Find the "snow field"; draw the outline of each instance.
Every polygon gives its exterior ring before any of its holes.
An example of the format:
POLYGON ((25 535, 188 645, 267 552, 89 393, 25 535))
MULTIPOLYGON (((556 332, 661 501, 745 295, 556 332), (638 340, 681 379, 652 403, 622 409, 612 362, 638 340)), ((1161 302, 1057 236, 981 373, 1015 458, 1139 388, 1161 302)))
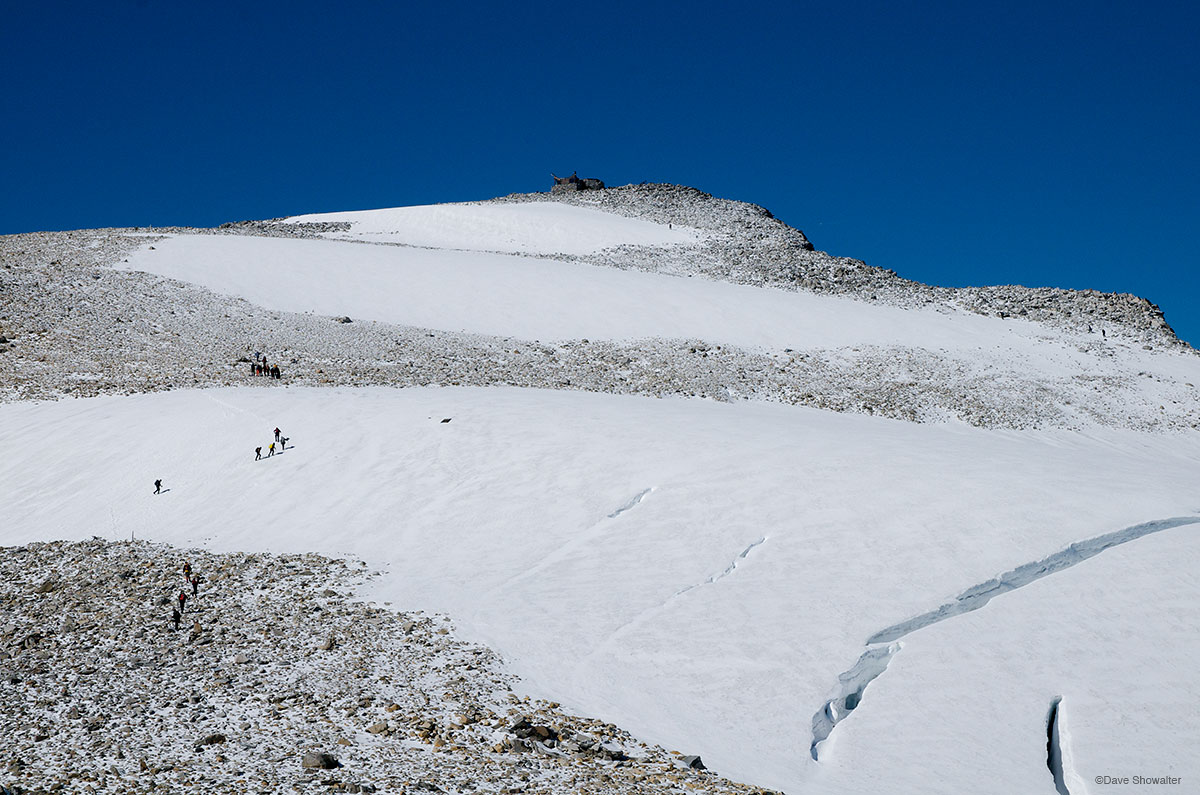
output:
POLYGON ((328 237, 374 242, 398 243, 411 246, 531 254, 585 254, 620 245, 665 245, 693 243, 701 238, 701 232, 559 203, 541 202, 521 204, 449 204, 301 215, 287 219, 285 223, 350 223, 349 231, 328 233, 328 237))
MULTIPOLYGON (((1015 378, 1125 377, 1139 353, 1115 341, 1102 359, 1082 346, 1093 341, 1037 324, 985 316, 938 307, 904 309, 851 299, 519 256, 477 252, 364 245, 337 241, 179 234, 135 251, 117 269, 140 270, 200 285, 276 310, 340 316, 418 327, 546 341, 580 339, 630 341, 649 338, 702 339, 708 343, 774 351, 843 349, 852 361, 859 346, 905 347, 932 351, 967 368, 994 367, 999 376, 1015 378)), ((1200 360, 1193 355, 1162 353, 1156 370, 1200 384, 1200 360)))
POLYGON ((986 792, 1053 791, 1045 759, 1045 716, 1051 697, 1062 695, 1074 766, 1086 776, 1122 733, 1163 752, 1126 758, 1155 762, 1200 740, 1197 726, 1185 720, 1164 723, 1150 705, 1152 690, 1183 704, 1195 697, 1196 636, 1183 630, 1200 593, 1185 575, 1196 563, 1195 525, 1140 539, 992 600, 986 607, 913 633, 826 743, 819 763, 809 757, 813 715, 876 631, 928 610, 997 574, 1087 538, 1154 519, 1195 515, 1200 453, 1180 435, 986 432, 954 425, 926 426, 783 406, 720 404, 527 390, 375 389, 209 390, 0 407, 0 544, 51 538, 135 537, 222 550, 303 551, 359 556, 387 572, 370 598, 451 614, 465 635, 497 649, 533 692, 703 759, 725 776, 793 792, 955 792, 972 770, 984 771, 967 790, 986 792), (1140 652, 1123 661, 1096 661, 1097 644, 1113 633, 1132 638, 1140 652), (253 453, 277 424, 293 441, 286 453, 255 463, 253 453), (943 789, 922 774, 946 760, 960 760, 943 789), (157 476, 170 492, 151 496, 157 476))

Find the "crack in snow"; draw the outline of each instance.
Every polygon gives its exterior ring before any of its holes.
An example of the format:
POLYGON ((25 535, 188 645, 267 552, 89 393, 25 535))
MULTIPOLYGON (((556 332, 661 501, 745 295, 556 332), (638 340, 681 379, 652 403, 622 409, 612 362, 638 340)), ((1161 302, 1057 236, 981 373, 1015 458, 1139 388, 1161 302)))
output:
MULTIPOLYGON (((834 694, 813 717, 813 738, 809 751, 814 761, 818 761, 818 745, 829 737, 834 727, 859 705, 865 687, 886 669, 889 661, 902 646, 897 641, 913 632, 961 614, 979 609, 996 596, 1018 589, 1049 575, 1076 565, 1110 548, 1165 530, 1200 523, 1200 518, 1193 516, 1155 520, 1072 543, 1064 549, 1038 560, 1023 564, 963 591, 958 596, 934 609, 881 630, 869 637, 866 642, 867 649, 851 669, 839 675, 839 684, 834 694)), ((1057 700, 1052 706, 1050 720, 1054 725, 1058 704, 1057 700)), ((1050 725, 1047 732, 1052 732, 1056 726, 1050 725)))
POLYGON ((681 595, 693 589, 704 585, 713 584, 718 581, 731 574, 738 567, 738 561, 746 558, 751 551, 765 542, 768 538, 764 536, 746 547, 722 572, 713 575, 701 582, 690 585, 676 591, 671 598, 681 595))
POLYGON ((1071 795, 1065 782, 1059 723, 1059 714, 1062 700, 1062 696, 1056 696, 1051 702, 1047 716, 1047 765, 1052 775, 1058 795, 1071 795))
POLYGON ((928 612, 883 629, 868 638, 867 645, 894 641, 922 628, 958 615, 981 608, 996 596, 1025 586, 1041 578, 1073 566, 1108 549, 1148 535, 1181 526, 1200 523, 1200 517, 1174 517, 1145 523, 1080 541, 1074 542, 1064 549, 1039 560, 1024 564, 965 590, 954 599, 928 612))
POLYGON ((887 669, 891 659, 900 649, 902 644, 894 643, 887 646, 878 646, 867 650, 849 670, 839 675, 839 684, 835 696, 828 700, 813 717, 813 738, 809 749, 813 760, 818 761, 818 747, 830 734, 835 726, 851 713, 861 702, 864 691, 869 684, 887 669))
POLYGON ((640 503, 654 488, 646 488, 628 502, 611 513, 607 515, 607 519, 612 519, 631 509, 640 503))

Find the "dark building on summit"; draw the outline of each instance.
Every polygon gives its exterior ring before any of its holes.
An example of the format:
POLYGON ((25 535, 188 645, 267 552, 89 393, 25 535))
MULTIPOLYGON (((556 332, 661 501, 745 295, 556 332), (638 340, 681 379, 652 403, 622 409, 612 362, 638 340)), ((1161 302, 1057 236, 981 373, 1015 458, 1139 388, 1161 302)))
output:
POLYGON ((593 178, 579 178, 574 171, 570 177, 559 177, 551 173, 554 181, 551 191, 552 193, 598 189, 603 189, 605 186, 601 180, 593 178))

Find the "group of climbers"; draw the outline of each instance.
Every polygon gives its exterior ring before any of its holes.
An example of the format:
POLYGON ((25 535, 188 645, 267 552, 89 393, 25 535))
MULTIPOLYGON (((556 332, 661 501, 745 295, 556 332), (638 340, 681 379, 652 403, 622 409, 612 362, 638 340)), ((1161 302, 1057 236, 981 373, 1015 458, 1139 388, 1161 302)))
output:
POLYGON ((281 379, 281 372, 278 364, 268 364, 265 354, 256 353, 254 361, 252 363, 251 373, 255 376, 264 376, 276 379, 281 379))
POLYGON ((183 566, 183 574, 186 584, 191 585, 191 593, 189 597, 186 585, 180 592, 177 597, 178 607, 173 609, 172 616, 172 620, 175 630, 180 629, 180 622, 188 600, 198 596, 198 587, 201 580, 200 576, 192 570, 191 562, 185 562, 183 566))
MULTIPOLYGON (((288 441, 288 437, 282 436, 281 431, 278 427, 274 429, 274 437, 275 441, 269 444, 267 456, 265 457, 270 457, 274 455, 276 451, 276 444, 279 444, 281 453, 286 450, 286 445, 288 441)), ((256 461, 263 458, 262 451, 262 447, 255 447, 256 461)))

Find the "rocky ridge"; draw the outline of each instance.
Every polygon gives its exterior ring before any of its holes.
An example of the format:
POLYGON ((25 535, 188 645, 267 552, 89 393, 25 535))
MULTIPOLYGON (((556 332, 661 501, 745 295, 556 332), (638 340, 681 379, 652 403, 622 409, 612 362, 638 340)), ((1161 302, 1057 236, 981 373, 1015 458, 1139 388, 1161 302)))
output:
POLYGON ((893 270, 867 265, 864 261, 817 252, 804 234, 777 219, 764 207, 715 197, 693 188, 668 184, 641 184, 578 192, 516 194, 492 200, 505 203, 554 201, 708 231, 708 238, 699 246, 680 246, 665 253, 663 249, 625 246, 586 256, 559 256, 554 257, 609 266, 681 274, 697 274, 742 284, 843 295, 900 306, 943 303, 986 315, 1027 319, 1058 327, 1086 331, 1104 327, 1156 345, 1184 345, 1166 322, 1161 310, 1149 301, 1134 295, 1009 285, 960 288, 936 287, 901 278, 893 270))
POLYGON ((41 543, 0 550, 0 672, 0 790, 13 793, 188 792, 592 793, 692 792, 743 795, 762 791, 730 782, 704 770, 699 759, 640 742, 615 726, 567 713, 554 703, 519 697, 493 651, 458 640, 445 616, 397 612, 352 597, 372 577, 363 564, 311 555, 223 554, 96 538, 90 541, 41 543), (187 602, 179 631, 172 628, 171 613, 181 589, 190 594, 180 570, 185 560, 201 578, 196 595, 187 602))

